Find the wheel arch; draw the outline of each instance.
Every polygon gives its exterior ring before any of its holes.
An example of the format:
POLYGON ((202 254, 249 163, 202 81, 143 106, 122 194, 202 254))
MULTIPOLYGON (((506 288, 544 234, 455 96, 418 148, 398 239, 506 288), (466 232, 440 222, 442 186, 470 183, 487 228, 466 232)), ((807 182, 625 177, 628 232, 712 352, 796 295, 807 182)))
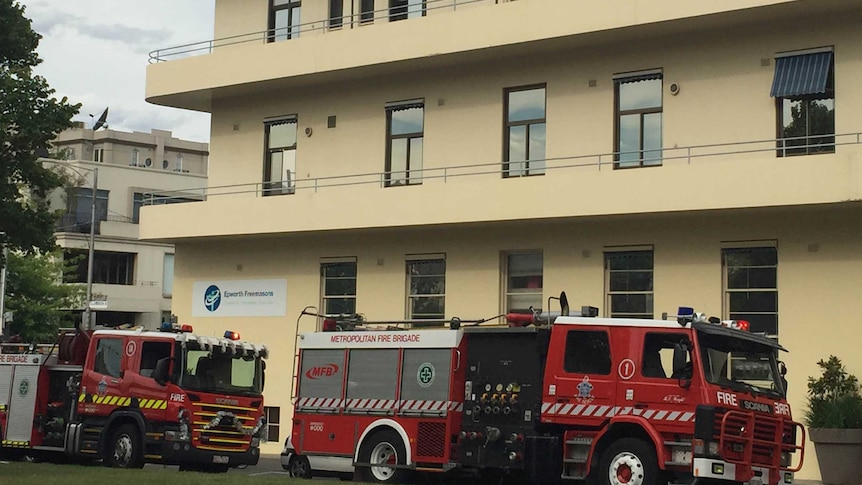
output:
POLYGON ((596 438, 596 443, 592 448, 588 462, 589 467, 587 471, 589 473, 597 467, 604 452, 617 440, 623 438, 638 438, 651 445, 655 450, 660 471, 665 469, 666 456, 661 435, 643 418, 635 416, 620 416, 612 421, 596 438))
POLYGON ((405 450, 405 465, 413 465, 412 456, 412 447, 407 433, 401 424, 391 419, 380 419, 367 426, 360 436, 354 452, 354 462, 359 461, 359 452, 366 439, 375 432, 389 428, 396 432, 401 437, 405 450))

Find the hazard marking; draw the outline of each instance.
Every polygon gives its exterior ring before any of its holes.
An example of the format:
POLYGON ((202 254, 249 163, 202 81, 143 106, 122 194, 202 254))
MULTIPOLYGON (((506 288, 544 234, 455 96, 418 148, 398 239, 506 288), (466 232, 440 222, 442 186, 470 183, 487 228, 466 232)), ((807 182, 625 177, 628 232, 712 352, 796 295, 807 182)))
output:
POLYGON ((618 367, 618 372, 621 379, 625 380, 629 380, 634 376, 636 368, 635 364, 633 360, 627 358, 621 361, 618 367))
POLYGON ((136 350, 136 342, 134 341, 129 341, 126 346, 125 350, 128 357, 132 357, 135 354, 136 350))

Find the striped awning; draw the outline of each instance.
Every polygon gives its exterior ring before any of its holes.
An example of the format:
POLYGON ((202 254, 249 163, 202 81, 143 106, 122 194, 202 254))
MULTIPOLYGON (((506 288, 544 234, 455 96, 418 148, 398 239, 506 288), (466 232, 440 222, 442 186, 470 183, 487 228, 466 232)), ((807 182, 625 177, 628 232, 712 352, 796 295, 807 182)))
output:
POLYGON ((771 92, 771 97, 794 97, 821 94, 826 92, 833 53, 829 51, 781 57, 777 58, 771 92))

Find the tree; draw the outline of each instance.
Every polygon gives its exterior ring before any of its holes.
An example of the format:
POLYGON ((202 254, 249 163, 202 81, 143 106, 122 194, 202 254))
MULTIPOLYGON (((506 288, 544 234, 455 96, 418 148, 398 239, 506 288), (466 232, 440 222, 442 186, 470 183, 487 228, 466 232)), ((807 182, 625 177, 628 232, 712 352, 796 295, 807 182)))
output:
POLYGON ((75 315, 68 310, 83 307, 85 287, 81 285, 61 284, 63 275, 77 265, 76 261, 64 261, 60 253, 45 253, 37 251, 29 256, 17 251, 10 251, 7 281, 6 310, 13 312, 13 321, 11 325, 11 335, 19 335, 24 342, 51 342, 56 336, 59 327, 76 327, 75 315))
POLYGON ((30 20, 24 16, 25 8, 15 0, 0 0, 0 233, 6 233, 4 242, 11 248, 29 254, 52 251, 54 247, 54 226, 57 216, 49 207, 47 197, 51 191, 63 185, 63 178, 60 173, 37 163, 37 153, 46 153, 59 132, 71 126, 71 119, 79 110, 80 104, 70 105, 65 97, 59 101, 52 96, 54 92, 43 77, 33 74, 33 68, 42 62, 35 51, 42 36, 32 30, 30 20))

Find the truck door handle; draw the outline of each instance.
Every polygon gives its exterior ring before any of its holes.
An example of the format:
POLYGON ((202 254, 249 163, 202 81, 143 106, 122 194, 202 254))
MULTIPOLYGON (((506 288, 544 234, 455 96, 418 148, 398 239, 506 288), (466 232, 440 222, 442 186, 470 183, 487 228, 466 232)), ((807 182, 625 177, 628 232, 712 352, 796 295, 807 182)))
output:
POLYGON ((634 407, 637 409, 644 409, 648 408, 648 404, 646 403, 635 403, 634 407))
POLYGON ((559 403, 566 403, 570 402, 571 398, 559 397, 555 400, 559 403))

